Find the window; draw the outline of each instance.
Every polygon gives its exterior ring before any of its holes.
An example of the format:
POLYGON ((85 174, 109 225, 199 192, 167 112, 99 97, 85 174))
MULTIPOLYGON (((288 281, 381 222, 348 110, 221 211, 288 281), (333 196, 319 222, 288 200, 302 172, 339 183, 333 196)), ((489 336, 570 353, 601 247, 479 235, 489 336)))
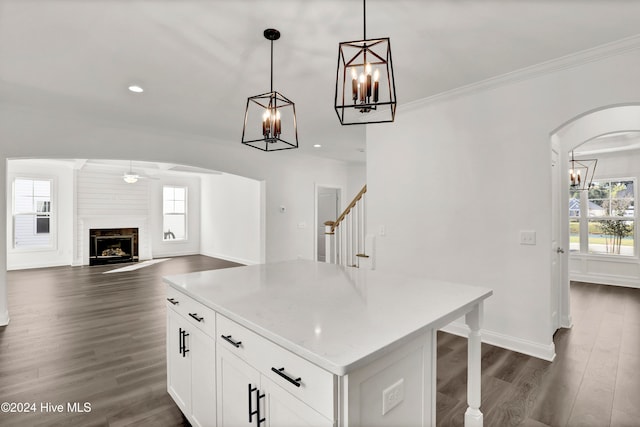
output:
POLYGON ((37 180, 33 179, 17 178, 14 182, 13 215, 13 235, 15 248, 36 247, 46 247, 52 244, 51 234, 52 190, 52 180, 37 180))
POLYGON ((186 211, 187 191, 187 187, 167 186, 163 186, 163 241, 174 240, 186 240, 186 211))
POLYGON ((595 254, 608 254, 630 256, 634 256, 635 202, 635 180, 628 179, 626 180, 601 180, 594 182, 586 197, 588 216, 588 252, 595 254))

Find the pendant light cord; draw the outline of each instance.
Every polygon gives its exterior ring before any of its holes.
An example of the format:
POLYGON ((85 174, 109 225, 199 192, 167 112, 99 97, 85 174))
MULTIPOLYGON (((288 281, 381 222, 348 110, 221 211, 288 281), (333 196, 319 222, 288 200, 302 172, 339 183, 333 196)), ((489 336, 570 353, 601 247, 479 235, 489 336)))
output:
POLYGON ((366 40, 366 0, 363 0, 363 22, 364 20, 363 27, 363 40, 366 40))
POLYGON ((271 67, 270 86, 270 92, 273 92, 273 40, 271 40, 271 67))

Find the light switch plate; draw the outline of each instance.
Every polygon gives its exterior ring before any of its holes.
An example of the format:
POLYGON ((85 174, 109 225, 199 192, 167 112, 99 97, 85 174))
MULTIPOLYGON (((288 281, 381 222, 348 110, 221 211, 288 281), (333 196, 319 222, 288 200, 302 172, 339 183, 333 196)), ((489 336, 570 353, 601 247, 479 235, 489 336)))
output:
POLYGON ((524 231, 520 231, 520 244, 523 245, 536 245, 536 232, 534 231, 526 231, 522 230, 524 231))

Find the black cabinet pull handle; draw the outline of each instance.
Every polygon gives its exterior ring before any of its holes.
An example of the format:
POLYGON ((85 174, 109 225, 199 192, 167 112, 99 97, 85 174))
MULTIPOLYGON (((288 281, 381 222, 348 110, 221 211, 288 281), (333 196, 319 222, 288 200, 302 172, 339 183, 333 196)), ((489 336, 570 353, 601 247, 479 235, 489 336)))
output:
MULTIPOLYGON (((258 410, 254 411, 252 408, 252 392, 257 391, 257 387, 252 387, 251 383, 249 383, 248 386, 248 394, 249 414, 249 424, 250 422, 251 424, 253 415, 257 415, 258 414, 258 410)), ((258 405, 259 407, 259 401, 258 403, 257 401, 258 405)))
POLYGON ((301 387, 301 378, 299 377, 295 379, 286 374, 284 371, 285 368, 276 369, 275 367, 272 367, 271 370, 289 382, 297 387, 301 387))
POLYGON ((257 427, 260 427, 260 424, 266 421, 266 418, 261 418, 260 404, 260 400, 265 397, 265 393, 260 393, 260 392, 257 388, 255 389, 256 395, 256 402, 257 406, 256 410, 257 422, 257 427))
POLYGON ((200 317, 196 314, 198 313, 189 313, 189 316, 196 320, 196 321, 201 322, 204 320, 204 317, 200 317))
POLYGON ((189 335, 186 331, 187 330, 182 330, 181 335, 182 333, 182 353, 183 357, 186 357, 186 353, 190 351, 186 347, 186 337, 190 336, 189 335))
POLYGON ((222 335, 220 337, 235 347, 238 348, 241 346, 242 342, 243 341, 238 341, 236 342, 231 339, 232 337, 232 335, 226 335, 228 336, 222 335))
POLYGON ((183 332, 182 328, 179 328, 179 352, 184 358, 183 351, 184 346, 183 341, 183 332))
POLYGON ((167 301, 174 305, 179 305, 179 301, 178 301, 173 298, 167 298, 167 301))

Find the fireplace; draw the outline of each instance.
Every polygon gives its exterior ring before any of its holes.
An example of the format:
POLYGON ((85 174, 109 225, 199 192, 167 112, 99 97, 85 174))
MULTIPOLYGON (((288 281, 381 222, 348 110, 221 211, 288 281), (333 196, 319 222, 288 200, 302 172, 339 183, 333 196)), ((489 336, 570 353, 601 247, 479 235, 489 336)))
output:
POLYGON ((90 229, 90 244, 89 265, 98 265, 127 262, 133 262, 138 260, 138 228, 112 228, 110 229, 90 229))

